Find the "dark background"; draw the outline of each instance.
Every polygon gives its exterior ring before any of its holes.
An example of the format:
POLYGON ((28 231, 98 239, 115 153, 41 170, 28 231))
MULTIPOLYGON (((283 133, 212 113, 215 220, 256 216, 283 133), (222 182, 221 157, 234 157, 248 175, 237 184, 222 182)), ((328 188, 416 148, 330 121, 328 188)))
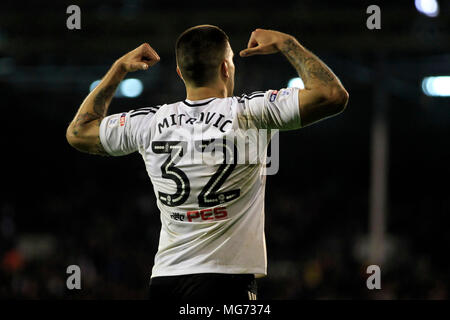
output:
MULTIPOLYGON (((266 232, 269 264, 267 277, 259 281, 259 298, 267 299, 447 299, 449 287, 449 235, 447 217, 450 212, 449 187, 450 99, 426 97, 421 90, 421 81, 424 76, 450 74, 450 2, 440 1, 440 16, 431 19, 416 11, 413 1, 286 1, 279 2, 241 1, 191 1, 69 1, 1 2, 0 9, 0 86, 2 145, 2 192, 0 206, 0 297, 24 299, 146 299, 150 273, 158 243, 160 221, 151 184, 139 154, 118 158, 103 158, 80 153, 69 146, 65 138, 65 130, 85 96, 92 81, 100 79, 117 58, 146 41, 160 54, 161 62, 152 70, 131 74, 144 82, 144 91, 137 99, 115 98, 111 106, 110 114, 139 107, 174 102, 185 98, 184 86, 175 73, 174 41, 188 27, 205 23, 217 25, 226 31, 236 54, 246 46, 250 33, 257 27, 274 29, 291 34, 325 61, 340 78, 350 95, 347 110, 341 115, 298 131, 282 132, 280 138, 280 169, 277 175, 269 177, 266 190, 266 232), (386 259, 381 263, 370 261, 368 250, 372 145, 372 128, 375 113, 380 107, 374 98, 379 90, 386 91, 385 120, 388 130, 386 233, 386 259), (82 272, 82 290, 69 291, 66 287, 66 267, 73 264, 80 265, 82 272), (381 265, 381 290, 369 291, 366 286, 366 266, 373 263, 381 265), (366 29, 366 9, 369 4, 380 5, 382 19, 381 30, 366 29), (68 30, 66 9, 71 3, 81 7, 81 30, 68 30)), ((296 74, 285 58, 279 55, 236 58, 236 94, 284 87, 296 74)))

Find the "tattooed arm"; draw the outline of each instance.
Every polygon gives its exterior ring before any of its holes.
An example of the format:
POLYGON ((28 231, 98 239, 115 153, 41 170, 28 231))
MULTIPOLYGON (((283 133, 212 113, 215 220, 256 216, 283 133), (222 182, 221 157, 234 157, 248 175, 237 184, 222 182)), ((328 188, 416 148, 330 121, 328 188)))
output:
POLYGON ((299 104, 302 127, 325 118, 342 112, 346 107, 348 100, 348 94, 335 74, 316 56, 305 48, 292 36, 279 32, 270 30, 256 29, 251 35, 247 48, 239 53, 243 57, 259 54, 270 54, 278 52, 282 52, 296 70, 303 81, 305 89, 299 91, 299 104))
POLYGON ((66 133, 66 137, 69 144, 78 150, 84 152, 101 155, 107 155, 107 154, 100 142, 99 129, 101 121, 105 117, 113 96, 118 86, 128 72, 133 72, 139 70, 145 70, 157 63, 160 59, 156 52, 145 42, 141 46, 126 54, 115 62, 96 88, 85 98, 73 120, 68 127, 66 133))
POLYGON ((69 126, 66 132, 66 137, 70 145, 80 151, 93 154, 108 155, 101 144, 99 134, 99 129, 102 119, 106 116, 107 110, 117 87, 127 73, 116 64, 114 64, 100 83, 86 98, 81 105, 75 117, 69 126))

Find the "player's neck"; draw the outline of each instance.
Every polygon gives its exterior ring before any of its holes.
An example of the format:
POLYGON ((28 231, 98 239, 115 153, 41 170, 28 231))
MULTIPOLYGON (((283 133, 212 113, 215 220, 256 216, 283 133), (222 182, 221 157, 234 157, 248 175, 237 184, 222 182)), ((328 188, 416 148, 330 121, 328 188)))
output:
POLYGON ((202 100, 215 97, 220 98, 228 97, 227 96, 227 89, 224 87, 187 87, 186 90, 186 95, 188 100, 194 101, 198 100, 202 100))

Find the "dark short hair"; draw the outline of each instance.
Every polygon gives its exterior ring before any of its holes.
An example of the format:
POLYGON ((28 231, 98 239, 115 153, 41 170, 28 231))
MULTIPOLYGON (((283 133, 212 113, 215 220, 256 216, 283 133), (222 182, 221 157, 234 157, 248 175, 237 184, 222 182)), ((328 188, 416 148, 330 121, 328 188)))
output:
POLYGON ((176 60, 185 81, 195 86, 204 86, 214 79, 217 74, 217 68, 222 62, 224 58, 227 45, 229 39, 225 32, 216 26, 208 25, 202 25, 186 29, 178 38, 176 42, 176 60))

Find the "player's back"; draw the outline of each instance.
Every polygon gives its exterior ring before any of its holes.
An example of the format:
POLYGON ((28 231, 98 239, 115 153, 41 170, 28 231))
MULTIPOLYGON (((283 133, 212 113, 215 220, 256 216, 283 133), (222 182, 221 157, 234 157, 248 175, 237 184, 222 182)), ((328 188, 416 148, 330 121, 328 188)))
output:
POLYGON ((264 264, 264 256, 250 257, 244 247, 249 244, 257 251, 264 251, 263 227, 264 185, 265 178, 261 162, 250 164, 248 160, 238 154, 255 151, 250 149, 250 139, 244 140, 251 130, 247 130, 238 116, 240 105, 243 101, 236 98, 214 98, 197 101, 185 101, 160 107, 152 119, 150 127, 151 136, 143 154, 148 172, 153 184, 161 215, 162 226, 160 238, 160 244, 152 275, 169 274, 210 272, 221 273, 265 273, 256 267, 264 264), (239 260, 246 260, 244 270, 239 260))

